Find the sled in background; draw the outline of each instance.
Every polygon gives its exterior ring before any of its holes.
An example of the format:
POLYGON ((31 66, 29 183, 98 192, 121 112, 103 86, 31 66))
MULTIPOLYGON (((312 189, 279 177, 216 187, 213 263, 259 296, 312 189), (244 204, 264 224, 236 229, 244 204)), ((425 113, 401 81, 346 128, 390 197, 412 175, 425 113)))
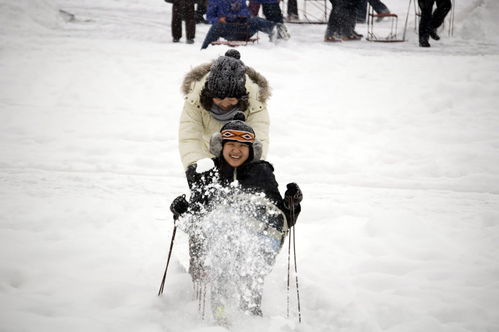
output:
POLYGON ((211 45, 225 45, 231 47, 246 46, 249 44, 254 44, 255 42, 258 43, 259 38, 257 37, 253 37, 255 38, 251 38, 244 40, 218 40, 211 43, 211 45))
POLYGON ((398 15, 393 13, 375 13, 373 7, 368 3, 367 29, 367 35, 366 40, 373 42, 404 42, 407 28, 408 15, 407 15, 405 24, 404 26, 403 35, 401 39, 397 37, 398 29, 398 15), (390 19, 390 29, 388 35, 382 37, 374 32, 374 26, 380 24, 375 24, 375 21, 378 21, 378 19, 384 19, 382 18, 390 19))

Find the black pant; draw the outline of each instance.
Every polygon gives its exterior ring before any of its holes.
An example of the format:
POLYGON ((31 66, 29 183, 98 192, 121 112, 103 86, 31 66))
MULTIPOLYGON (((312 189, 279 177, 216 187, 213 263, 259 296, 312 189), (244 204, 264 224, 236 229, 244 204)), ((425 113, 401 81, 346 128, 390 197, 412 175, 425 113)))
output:
POLYGON ((419 38, 427 40, 431 31, 437 29, 443 22, 446 16, 450 10, 452 5, 450 0, 418 0, 419 6, 421 10, 421 18, 419 28, 419 38), (435 2, 437 7, 433 12, 433 6, 435 2))
POLYGON ((298 15, 298 11, 297 0, 288 0, 287 7, 287 14, 290 15, 298 15))
POLYGON ((195 14, 197 20, 203 20, 204 18, 203 16, 206 14, 207 10, 207 0, 197 0, 196 3, 197 4, 195 14))
POLYGON ((274 3, 262 3, 262 10, 264 15, 267 20, 277 23, 283 23, 283 18, 281 10, 278 2, 274 3))
POLYGON ((326 33, 326 37, 330 37, 334 34, 347 37, 352 36, 355 27, 356 21, 356 5, 359 0, 329 0, 332 4, 332 9, 329 18, 326 33))
POLYGON ((194 0, 178 0, 174 1, 172 11, 172 24, 171 22, 172 37, 175 39, 180 39, 182 36, 182 20, 185 20, 186 30, 186 39, 195 39, 195 27, 194 4, 194 0))

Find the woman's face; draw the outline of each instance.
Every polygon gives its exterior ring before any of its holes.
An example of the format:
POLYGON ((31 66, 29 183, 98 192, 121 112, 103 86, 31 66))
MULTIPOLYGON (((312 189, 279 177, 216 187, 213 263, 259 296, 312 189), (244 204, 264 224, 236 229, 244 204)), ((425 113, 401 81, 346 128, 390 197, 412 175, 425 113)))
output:
POLYGON ((217 98, 213 98, 213 103, 219 107, 221 109, 225 111, 228 111, 232 109, 238 103, 238 99, 237 98, 227 97, 223 99, 217 98))
POLYGON ((249 145, 243 143, 235 142, 228 142, 224 144, 222 153, 225 160, 229 165, 235 168, 241 166, 249 157, 249 145))

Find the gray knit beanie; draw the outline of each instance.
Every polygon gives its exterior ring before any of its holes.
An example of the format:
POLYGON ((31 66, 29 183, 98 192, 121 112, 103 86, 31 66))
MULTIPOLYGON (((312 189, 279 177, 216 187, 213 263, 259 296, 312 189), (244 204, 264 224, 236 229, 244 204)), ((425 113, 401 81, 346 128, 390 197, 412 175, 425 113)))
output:
POLYGON ((210 72, 206 82, 205 87, 210 93, 211 96, 222 99, 228 97, 235 98, 239 98, 247 94, 245 86, 246 76, 245 78, 246 69, 244 64, 240 59, 240 54, 237 50, 231 49, 226 52, 224 56, 222 56, 215 60, 210 69, 210 72))

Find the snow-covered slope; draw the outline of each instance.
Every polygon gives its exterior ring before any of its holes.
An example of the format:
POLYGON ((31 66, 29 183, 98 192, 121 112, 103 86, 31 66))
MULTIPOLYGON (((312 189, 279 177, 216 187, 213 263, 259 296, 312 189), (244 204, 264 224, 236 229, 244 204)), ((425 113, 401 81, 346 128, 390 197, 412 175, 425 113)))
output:
MULTIPOLYGON (((329 44, 322 42, 325 25, 288 25, 293 39, 274 46, 263 35, 257 45, 241 48, 242 60, 266 76, 274 91, 268 106, 272 121, 269 160, 274 164, 282 192, 287 182, 296 181, 304 191, 303 211, 296 228, 301 304, 303 324, 297 324, 294 288, 291 293, 292 318, 286 319, 286 252, 282 252, 266 284, 263 319, 241 318, 235 322, 232 331, 465 331, 482 332, 499 330, 499 248, 499 78, 498 3, 492 0, 459 0, 456 4, 454 37, 447 36, 447 25, 431 49, 420 49, 411 23, 407 31, 408 42, 388 45, 368 42, 329 44)), ((173 227, 168 207, 173 198, 188 191, 177 150, 177 125, 183 101, 179 86, 185 73, 193 66, 212 60, 227 50, 221 47, 198 50, 209 26, 199 25, 195 45, 171 44, 170 28, 171 6, 161 1, 0 0, 0 259, 0 331, 218 331, 210 318, 201 320, 185 266, 186 236, 178 233, 164 297, 156 297, 173 227)), ((386 0, 386 4, 404 20, 408 3, 386 0)))

